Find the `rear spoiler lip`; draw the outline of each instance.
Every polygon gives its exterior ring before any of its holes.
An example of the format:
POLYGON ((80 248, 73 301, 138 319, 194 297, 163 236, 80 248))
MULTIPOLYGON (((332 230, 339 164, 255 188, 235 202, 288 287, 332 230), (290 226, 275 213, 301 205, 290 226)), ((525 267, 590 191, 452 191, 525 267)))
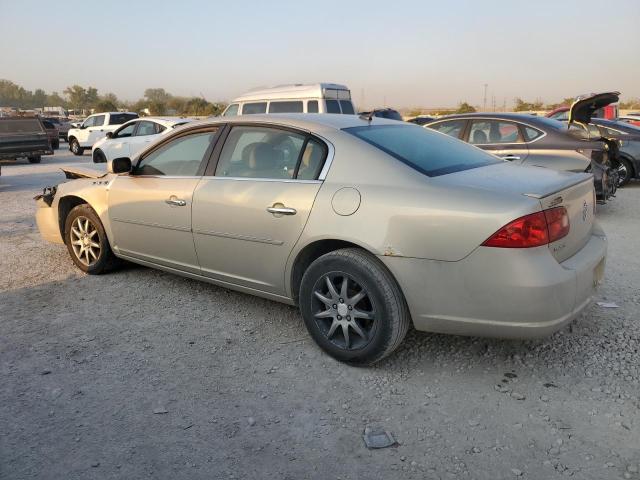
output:
POLYGON ((532 198, 538 199, 542 199, 555 194, 579 184, 589 182, 593 183, 593 175, 590 173, 576 173, 575 176, 576 178, 560 186, 555 186, 539 193, 525 193, 522 195, 532 198))

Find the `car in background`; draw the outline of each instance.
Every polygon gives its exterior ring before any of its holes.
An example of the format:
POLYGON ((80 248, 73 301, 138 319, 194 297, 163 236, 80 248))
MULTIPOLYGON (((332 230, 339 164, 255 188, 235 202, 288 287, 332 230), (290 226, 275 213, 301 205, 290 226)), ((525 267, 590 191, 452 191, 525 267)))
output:
POLYGON ((618 117, 617 120, 623 122, 631 124, 635 126, 640 126, 640 112, 636 112, 634 113, 629 113, 618 117))
POLYGON ((312 339, 329 355, 351 364, 372 365, 399 347, 411 324, 421 331, 514 338, 544 337, 570 323, 587 307, 604 273, 607 239, 595 220, 592 176, 505 164, 482 150, 418 126, 380 118, 366 119, 353 115, 298 115, 226 117, 191 123, 160 138, 132 158, 109 160, 106 171, 77 167, 62 167, 69 175, 84 176, 49 188, 36 198, 37 225, 44 240, 65 244, 72 261, 83 273, 100 274, 115 269, 122 259, 300 307, 301 315, 312 339))
POLYGON ((234 99, 223 112, 222 116, 229 116, 270 113, 318 113, 355 114, 355 110, 351 100, 351 93, 347 86, 333 83, 318 83, 316 84, 300 84, 282 85, 266 89, 254 90, 234 99))
POLYGON ((55 117, 42 117, 43 122, 45 120, 50 122, 54 124, 58 130, 59 134, 59 138, 62 140, 67 141, 67 137, 68 131, 72 128, 72 124, 69 120, 65 118, 55 117))
POLYGON ((85 149, 91 148, 96 141, 106 136, 107 132, 113 132, 121 125, 132 119, 138 118, 138 114, 133 112, 104 112, 88 116, 78 128, 73 128, 68 131, 68 141, 70 151, 76 155, 82 155, 85 149))
POLYGON ((640 178, 640 127, 623 122, 594 118, 591 121, 590 128, 597 128, 599 134, 617 142, 619 153, 617 161, 618 181, 618 186, 621 187, 625 185, 633 178, 640 178))
POLYGON ((374 109, 370 111, 359 112, 358 116, 365 117, 371 117, 371 116, 375 117, 382 118, 399 121, 403 121, 402 115, 398 111, 394 109, 385 107, 385 108, 374 109))
POLYGON ((422 126, 435 120, 435 119, 436 118, 425 115, 419 115, 415 117, 408 120, 407 121, 407 122, 422 126))
POLYGON ((49 120, 41 119, 42 123, 46 131, 52 149, 55 150, 59 148, 60 137, 59 136, 59 131, 55 124, 49 120))
POLYGON ((591 139, 583 128, 576 126, 570 127, 565 123, 548 118, 524 114, 504 113, 472 113, 446 116, 425 125, 426 127, 472 144, 514 164, 546 167, 556 170, 575 172, 589 172, 593 174, 596 193, 599 201, 604 202, 614 195, 617 185, 617 175, 612 166, 610 147, 607 142, 597 139, 591 139))
POLYGON ((51 155, 54 153, 51 147, 49 137, 44 126, 38 117, 30 117, 9 116, 5 117, 0 117, 0 160, 15 160, 19 158, 27 158, 30 163, 41 163, 41 155, 51 155))
POLYGON ((93 145, 92 152, 93 163, 103 163, 116 158, 133 156, 163 135, 165 135, 177 127, 184 125, 193 120, 186 118, 177 118, 145 117, 132 120, 124 124, 113 132, 107 132, 107 136, 99 140, 93 145))

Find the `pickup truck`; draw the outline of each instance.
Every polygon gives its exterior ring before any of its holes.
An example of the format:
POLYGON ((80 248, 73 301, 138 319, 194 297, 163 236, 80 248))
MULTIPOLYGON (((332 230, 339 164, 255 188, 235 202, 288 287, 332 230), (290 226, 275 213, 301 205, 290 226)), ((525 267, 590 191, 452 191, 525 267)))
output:
POLYGON ((42 155, 51 155, 54 153, 47 133, 40 119, 36 117, 0 117, 0 160, 14 160, 18 158, 26 157, 30 163, 40 163, 42 155))
POLYGON ((102 112, 104 113, 93 114, 86 118, 78 128, 71 128, 67 134, 67 139, 70 151, 76 155, 82 155, 85 149, 90 149, 94 143, 106 136, 107 132, 113 132, 121 125, 133 119, 138 118, 138 114, 131 112, 102 112))

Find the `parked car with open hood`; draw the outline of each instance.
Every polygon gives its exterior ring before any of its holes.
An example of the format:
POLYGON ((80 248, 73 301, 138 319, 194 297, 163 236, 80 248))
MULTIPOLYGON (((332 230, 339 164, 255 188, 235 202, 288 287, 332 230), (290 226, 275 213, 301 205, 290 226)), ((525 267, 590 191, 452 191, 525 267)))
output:
POLYGON ((355 114, 355 110, 351 100, 351 93, 347 86, 333 83, 319 83, 315 84, 300 84, 282 85, 270 88, 253 90, 233 100, 224 111, 222 116, 230 116, 254 114, 275 113, 316 113, 355 114))
POLYGON ((472 113, 446 116, 425 125, 426 127, 465 141, 515 164, 546 167, 554 170, 592 173, 598 200, 604 202, 615 194, 617 182, 617 173, 612 167, 610 156, 616 150, 605 141, 591 138, 581 126, 570 127, 565 123, 547 118, 523 114, 501 113, 472 113))
POLYGON ((364 119, 354 115, 301 115, 254 115, 193 122, 158 139, 132 158, 119 158, 107 162, 107 172, 86 168, 64 168, 68 177, 77 179, 47 189, 37 200, 37 225, 44 239, 65 244, 75 265, 86 273, 100 274, 116 267, 120 258, 300 307, 305 326, 319 346, 338 360, 368 365, 395 351, 412 323, 419 330, 459 334, 525 338, 547 335, 573 320, 584 310, 603 275, 607 242, 595 219, 595 198, 592 175, 508 164, 468 144, 415 125, 380 118, 364 119))
POLYGON ((28 117, 8 116, 6 117, 0 117, 0 160, 15 160, 19 158, 26 158, 31 163, 41 163, 41 155, 51 155, 54 153, 46 130, 41 121, 38 117, 28 117))
POLYGON ((81 125, 77 128, 73 128, 68 131, 68 137, 69 149, 76 155, 82 155, 87 148, 91 148, 95 142, 106 136, 107 132, 112 132, 119 128, 119 126, 132 119, 138 118, 138 114, 131 112, 104 112, 97 114, 91 115, 85 119, 81 125))
POLYGON ((92 150, 92 156, 94 163, 102 163, 120 157, 129 157, 133 156, 143 149, 160 136, 168 134, 175 128, 187 123, 192 120, 187 118, 167 117, 145 117, 132 120, 124 124, 113 132, 107 132, 106 136, 94 144, 92 150))

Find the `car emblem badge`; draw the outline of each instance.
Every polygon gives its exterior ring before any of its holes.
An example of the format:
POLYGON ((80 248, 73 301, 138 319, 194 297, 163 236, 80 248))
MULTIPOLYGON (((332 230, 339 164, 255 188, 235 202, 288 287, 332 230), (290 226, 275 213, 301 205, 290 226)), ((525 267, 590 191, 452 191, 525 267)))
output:
POLYGON ((588 205, 586 201, 584 201, 583 204, 583 208, 582 215, 583 221, 586 221, 588 213, 588 205))

